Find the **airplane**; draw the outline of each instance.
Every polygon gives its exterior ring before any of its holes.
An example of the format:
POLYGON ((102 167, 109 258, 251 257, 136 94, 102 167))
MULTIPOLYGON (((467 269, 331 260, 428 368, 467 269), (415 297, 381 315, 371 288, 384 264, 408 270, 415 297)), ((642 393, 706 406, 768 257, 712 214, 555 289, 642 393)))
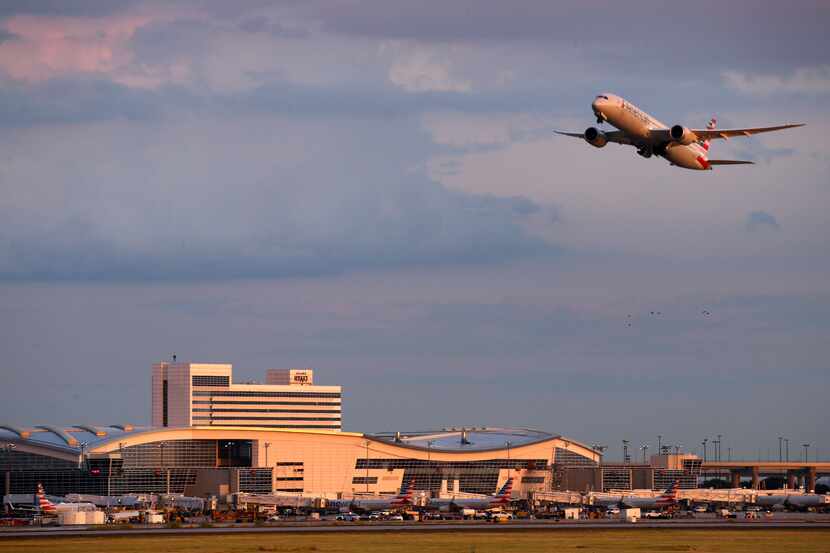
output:
POLYGON ((712 170, 714 166, 754 164, 752 161, 738 160, 708 159, 710 140, 752 135, 804 126, 802 123, 765 127, 730 129, 717 129, 714 116, 705 129, 690 129, 678 124, 668 127, 623 98, 609 93, 598 94, 591 105, 598 124, 607 122, 620 130, 604 131, 591 126, 582 133, 554 131, 558 134, 583 139, 594 147, 601 148, 610 142, 635 146, 638 154, 647 159, 655 155, 667 159, 671 165, 694 170, 712 170))
POLYGON ((74 511, 80 511, 95 510, 96 506, 92 503, 87 502, 79 503, 60 502, 56 504, 51 502, 46 496, 44 489, 41 483, 37 483, 36 507, 42 516, 57 516, 59 512, 74 511))
POLYGON ((391 496, 376 498, 355 498, 348 500, 332 500, 328 503, 335 508, 348 508, 352 510, 363 512, 369 511, 392 510, 399 510, 412 506, 415 480, 411 478, 408 482, 404 482, 398 495, 393 497, 391 496))
POLYGON ((454 509, 458 510, 465 509, 485 510, 503 507, 509 504, 511 500, 513 485, 513 477, 509 477, 500 490, 494 495, 475 497, 434 498, 429 500, 429 507, 436 507, 440 510, 447 510, 454 509))
POLYGON ((679 486, 679 480, 675 480, 661 495, 653 497, 645 497, 630 495, 625 495, 595 498, 595 504, 603 506, 618 506, 631 508, 660 509, 676 506, 679 486))

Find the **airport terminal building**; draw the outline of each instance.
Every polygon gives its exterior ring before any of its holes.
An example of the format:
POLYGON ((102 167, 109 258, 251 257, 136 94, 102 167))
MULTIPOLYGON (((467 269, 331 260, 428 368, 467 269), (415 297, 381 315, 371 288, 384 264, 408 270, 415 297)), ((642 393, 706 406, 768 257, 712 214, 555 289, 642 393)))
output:
POLYGON ((526 496, 528 492, 549 490, 556 462, 579 463, 594 467, 600 460, 599 453, 577 442, 536 430, 495 428, 448 428, 436 432, 377 435, 324 430, 231 426, 139 428, 121 425, 106 427, 77 426, 66 428, 44 427, 30 428, 0 427, 0 469, 5 473, 7 493, 31 493, 41 481, 51 494, 84 493, 102 495, 141 493, 183 493, 190 496, 222 495, 235 492, 300 494, 314 497, 341 498, 364 494, 395 494, 403 482, 413 479, 417 490, 428 490, 434 495, 450 493, 492 494, 512 475, 516 497, 526 496))
POLYGON ((151 370, 152 425, 146 428, 128 424, 20 427, 0 424, 0 470, 5 477, 5 493, 31 493, 40 481, 51 494, 83 493, 101 495, 180 493, 193 496, 222 495, 235 492, 300 494, 307 496, 334 498, 397 493, 404 481, 414 480, 416 489, 433 494, 493 494, 512 475, 516 497, 554 488, 555 466, 597 467, 602 455, 584 444, 540 430, 484 427, 451 427, 434 431, 367 434, 341 431, 342 394, 340 386, 315 385, 312 369, 269 369, 265 384, 233 382, 232 365, 174 362, 153 363, 151 370))

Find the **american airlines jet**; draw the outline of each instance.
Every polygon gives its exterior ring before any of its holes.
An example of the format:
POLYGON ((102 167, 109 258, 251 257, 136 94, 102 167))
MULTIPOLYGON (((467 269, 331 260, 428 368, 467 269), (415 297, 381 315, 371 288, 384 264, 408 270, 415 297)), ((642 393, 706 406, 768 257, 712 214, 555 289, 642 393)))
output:
POLYGON ((500 490, 494 495, 477 497, 451 498, 438 498, 430 499, 429 505, 440 510, 457 509, 476 509, 483 510, 504 507, 510 504, 511 500, 513 485, 513 478, 510 476, 500 490))
POLYGON ((655 155, 663 157, 669 161, 671 165, 694 170, 710 170, 717 165, 731 165, 752 164, 752 161, 708 159, 709 147, 711 139, 728 139, 732 137, 745 136, 803 126, 805 124, 788 124, 770 127, 731 129, 716 129, 716 118, 711 119, 706 129, 690 129, 678 124, 670 128, 621 97, 608 93, 604 93, 597 96, 591 105, 598 123, 608 122, 619 130, 604 131, 591 126, 582 133, 554 131, 559 134, 583 139, 597 148, 601 148, 610 142, 635 146, 638 154, 645 158, 649 158, 655 155))
POLYGON ((656 509, 660 509, 674 506, 677 504, 677 500, 679 485, 679 481, 674 481, 661 495, 653 497, 642 497, 634 495, 626 495, 606 494, 600 497, 595 497, 594 502, 595 505, 607 506, 618 505, 628 507, 656 509))
POLYGON ((347 508, 362 512, 376 510, 397 510, 409 508, 413 507, 413 499, 415 480, 411 479, 408 481, 403 482, 400 492, 397 496, 391 496, 376 498, 358 498, 347 500, 333 500, 329 502, 330 507, 339 509, 347 508))

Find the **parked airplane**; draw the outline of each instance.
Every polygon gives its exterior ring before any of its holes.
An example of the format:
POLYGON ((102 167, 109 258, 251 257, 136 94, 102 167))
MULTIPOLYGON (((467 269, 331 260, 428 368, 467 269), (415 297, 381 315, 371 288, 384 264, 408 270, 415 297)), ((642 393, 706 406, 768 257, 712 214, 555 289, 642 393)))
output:
POLYGON ((404 482, 398 495, 374 498, 356 498, 349 500, 333 500, 328 503, 337 509, 344 508, 363 512, 365 511, 398 510, 412 506, 415 480, 411 478, 408 482, 404 482))
POLYGON ((714 116, 705 129, 690 129, 680 125, 674 125, 670 128, 621 97, 608 93, 604 93, 597 96, 591 106, 599 124, 607 121, 619 130, 603 131, 591 126, 582 133, 554 131, 559 134, 572 137, 582 138, 595 147, 602 148, 609 142, 636 146, 638 155, 647 158, 657 155, 666 159, 673 165, 692 170, 710 170, 717 165, 730 165, 750 164, 754 162, 739 160, 721 160, 708 158, 710 139, 727 139, 731 137, 745 136, 803 126, 805 124, 787 124, 778 126, 734 129, 717 129, 714 116))
POLYGON ((509 504, 511 500, 513 485, 513 478, 510 476, 500 490, 494 495, 475 497, 466 497, 438 498, 430 499, 428 506, 438 508, 439 510, 464 509, 468 509, 485 510, 503 507, 509 504))
POLYGON ((671 507, 677 505, 677 500, 679 484, 679 480, 675 480, 661 495, 653 497, 646 497, 622 494, 618 496, 614 495, 595 498, 594 504, 604 506, 617 506, 634 508, 657 509, 661 509, 671 507))
POLYGON ((60 502, 56 504, 51 502, 46 496, 42 483, 38 483, 36 497, 37 508, 42 516, 57 516, 58 512, 71 511, 82 511, 95 510, 96 506, 92 503, 85 502, 81 503, 60 502))

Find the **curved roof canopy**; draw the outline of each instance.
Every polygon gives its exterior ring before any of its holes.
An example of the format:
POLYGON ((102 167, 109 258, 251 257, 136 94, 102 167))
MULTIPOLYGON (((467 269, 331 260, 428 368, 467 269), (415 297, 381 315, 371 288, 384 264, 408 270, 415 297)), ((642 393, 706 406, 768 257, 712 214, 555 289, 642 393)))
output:
POLYGON ((129 424, 120 425, 102 426, 82 424, 70 426, 39 425, 25 428, 12 425, 0 424, 0 440, 11 440, 21 443, 28 443, 78 452, 84 447, 93 446, 100 442, 121 436, 129 432, 133 432, 136 428, 129 424))
POLYGON ((557 435, 534 429, 522 428, 488 427, 449 427, 437 431, 417 432, 396 432, 375 434, 370 437, 397 445, 423 449, 452 452, 465 451, 477 451, 503 449, 522 446, 557 438, 557 435))

